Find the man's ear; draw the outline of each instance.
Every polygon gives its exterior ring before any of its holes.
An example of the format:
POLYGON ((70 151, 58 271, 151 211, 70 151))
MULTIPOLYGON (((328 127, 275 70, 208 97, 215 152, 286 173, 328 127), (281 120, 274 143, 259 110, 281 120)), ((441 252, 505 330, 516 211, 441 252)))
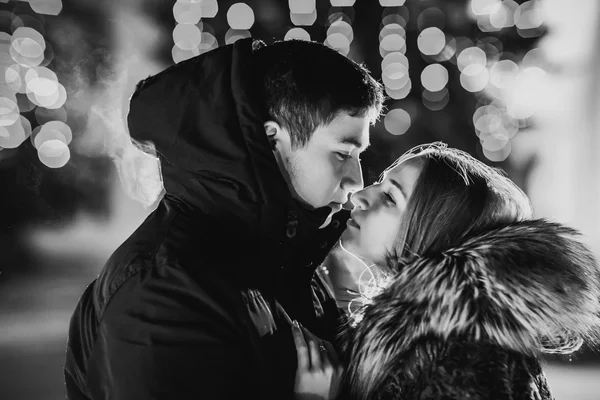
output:
POLYGON ((265 134, 266 134, 272 150, 275 150, 277 144, 281 139, 282 132, 282 128, 277 122, 269 120, 271 121, 265 121, 264 126, 265 134))

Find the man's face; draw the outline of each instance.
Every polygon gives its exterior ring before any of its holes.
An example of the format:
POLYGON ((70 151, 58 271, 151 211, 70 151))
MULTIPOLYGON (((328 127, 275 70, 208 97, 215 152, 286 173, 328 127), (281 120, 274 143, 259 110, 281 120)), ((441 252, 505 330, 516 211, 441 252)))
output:
POLYGON ((369 119, 365 117, 353 117, 346 114, 341 114, 333 120, 330 124, 318 127, 307 144, 303 147, 293 149, 289 132, 275 123, 267 122, 265 126, 267 133, 275 143, 274 151, 281 170, 291 190, 295 197, 310 207, 315 208, 330 206, 333 213, 338 212, 347 201, 349 194, 363 188, 363 181, 359 155, 369 146, 369 119))

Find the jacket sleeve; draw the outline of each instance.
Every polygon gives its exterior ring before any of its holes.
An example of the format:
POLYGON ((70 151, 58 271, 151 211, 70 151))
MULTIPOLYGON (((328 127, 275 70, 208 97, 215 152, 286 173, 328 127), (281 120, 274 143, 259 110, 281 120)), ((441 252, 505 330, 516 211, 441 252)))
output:
POLYGON ((93 399, 129 400, 134 399, 195 399, 215 400, 242 398, 252 392, 257 380, 252 378, 254 369, 249 361, 252 346, 236 319, 234 308, 223 302, 216 287, 204 289, 190 283, 187 277, 174 271, 158 276, 156 271, 151 270, 145 273, 139 273, 128 279, 113 296, 103 314, 94 350, 88 369, 88 384, 93 399))

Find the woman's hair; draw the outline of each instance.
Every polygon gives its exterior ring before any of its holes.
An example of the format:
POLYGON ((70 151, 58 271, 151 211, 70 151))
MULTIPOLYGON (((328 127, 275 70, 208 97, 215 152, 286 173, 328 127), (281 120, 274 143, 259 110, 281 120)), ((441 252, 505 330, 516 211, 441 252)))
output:
POLYGON ((422 163, 422 171, 416 183, 404 215, 395 248, 390 256, 395 263, 409 261, 415 257, 421 257, 442 252, 481 232, 519 221, 534 218, 530 201, 523 191, 499 170, 482 163, 463 151, 447 147, 444 143, 438 142, 431 144, 418 146, 410 150, 393 163, 382 175, 402 162, 417 160, 422 163))

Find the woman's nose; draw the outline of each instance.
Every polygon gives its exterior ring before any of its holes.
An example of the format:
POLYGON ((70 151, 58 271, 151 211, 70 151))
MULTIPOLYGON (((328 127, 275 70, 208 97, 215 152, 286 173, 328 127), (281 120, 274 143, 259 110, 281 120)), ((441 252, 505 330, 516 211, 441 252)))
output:
POLYGON ((351 194, 350 200, 354 206, 355 207, 361 209, 365 209, 368 207, 368 203, 366 193, 367 188, 355 192, 351 194))

